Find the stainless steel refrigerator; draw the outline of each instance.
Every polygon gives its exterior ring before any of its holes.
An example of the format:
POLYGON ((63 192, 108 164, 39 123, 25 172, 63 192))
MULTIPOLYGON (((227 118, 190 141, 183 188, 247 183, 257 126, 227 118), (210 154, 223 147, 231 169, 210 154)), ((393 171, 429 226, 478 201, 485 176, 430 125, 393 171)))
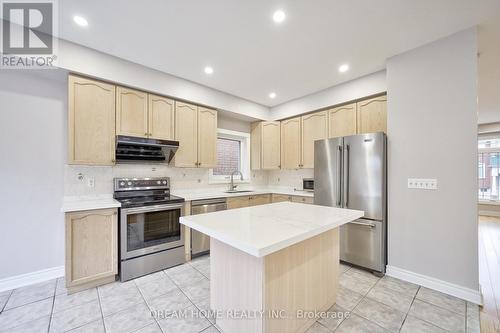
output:
POLYGON ((385 273, 386 257, 387 212, 386 205, 387 200, 386 169, 386 137, 384 133, 370 133, 315 141, 314 152, 314 204, 362 210, 366 213, 363 218, 340 227, 340 260, 383 274, 385 273))

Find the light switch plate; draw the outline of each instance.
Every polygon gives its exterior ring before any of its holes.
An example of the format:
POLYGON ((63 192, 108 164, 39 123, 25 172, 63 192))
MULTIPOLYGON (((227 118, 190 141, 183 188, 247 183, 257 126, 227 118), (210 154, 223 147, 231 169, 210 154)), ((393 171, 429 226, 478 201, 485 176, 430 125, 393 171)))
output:
POLYGON ((437 189, 437 179, 428 179, 412 178, 408 178, 408 188, 413 189, 438 190, 437 189))

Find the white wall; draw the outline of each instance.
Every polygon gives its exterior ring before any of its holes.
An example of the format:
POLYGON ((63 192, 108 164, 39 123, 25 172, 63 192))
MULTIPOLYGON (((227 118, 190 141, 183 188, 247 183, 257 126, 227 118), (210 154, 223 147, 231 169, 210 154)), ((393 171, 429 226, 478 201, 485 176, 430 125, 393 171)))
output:
POLYGON ((470 29, 391 58, 387 61, 388 113, 388 214, 389 227, 388 240, 388 258, 390 266, 454 284, 478 292, 477 175, 477 38, 475 29, 470 29), (433 191, 407 189, 407 178, 438 178, 438 190, 433 191))
POLYGON ((375 73, 337 85, 301 98, 287 102, 272 108, 270 117, 275 120, 287 118, 307 112, 316 110, 372 95, 387 91, 386 80, 386 71, 380 71, 375 73))
POLYGON ((107 80, 144 90, 162 94, 216 108, 260 119, 267 119, 269 115, 269 108, 223 92, 171 75, 91 49, 61 39, 59 43, 58 66, 69 71, 107 80))
POLYGON ((0 279, 7 277, 64 265, 64 224, 63 215, 60 210, 63 193, 64 166, 66 153, 67 92, 66 75, 58 70, 34 71, 17 70, 13 71, 2 70, 0 76, 0 173, 2 177, 0 189, 0 198, 2 215, 1 220, 0 245, 0 279))

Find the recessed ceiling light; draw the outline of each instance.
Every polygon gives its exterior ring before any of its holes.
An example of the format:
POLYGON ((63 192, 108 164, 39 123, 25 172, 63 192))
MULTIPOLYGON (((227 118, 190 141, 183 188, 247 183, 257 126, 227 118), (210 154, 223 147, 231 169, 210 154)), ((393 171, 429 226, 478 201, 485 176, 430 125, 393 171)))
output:
POLYGON ((286 17, 285 13, 281 10, 278 10, 274 12, 273 17, 274 22, 279 23, 283 22, 284 21, 286 17))
POLYGON ((270 94, 269 92, 269 98, 274 99, 276 97, 276 93, 275 92, 271 92, 270 94))
POLYGON ((343 73, 349 70, 349 66, 348 64, 344 64, 342 65, 338 68, 339 72, 343 73))
POLYGON ((212 67, 208 66, 207 65, 204 69, 204 72, 209 75, 212 74, 213 74, 214 71, 212 67))
POLYGON ((84 27, 88 26, 88 22, 84 17, 78 16, 74 16, 73 18, 74 22, 80 26, 84 27))

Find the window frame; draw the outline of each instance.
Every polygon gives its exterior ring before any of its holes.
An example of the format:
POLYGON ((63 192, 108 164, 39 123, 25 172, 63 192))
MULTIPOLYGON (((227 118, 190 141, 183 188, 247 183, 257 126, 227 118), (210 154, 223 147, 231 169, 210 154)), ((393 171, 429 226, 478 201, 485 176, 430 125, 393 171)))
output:
MULTIPOLYGON (((243 175, 243 181, 238 177, 234 177, 234 183, 237 184, 246 183, 250 183, 250 133, 229 130, 218 128, 217 131, 217 139, 221 138, 226 139, 235 140, 240 142, 240 165, 241 171, 243 175)), ((230 175, 213 175, 213 168, 209 168, 209 184, 226 184, 230 183, 230 175)))
MULTIPOLYGON (((479 177, 479 172, 477 172, 478 180, 477 186, 478 198, 478 202, 481 203, 491 203, 500 204, 500 195, 498 199, 491 199, 478 197, 480 196, 480 184, 479 182, 486 179, 486 166, 484 162, 480 163, 478 158, 477 167, 479 171, 480 164, 483 164, 482 169, 484 174, 484 178, 479 177)), ((491 153, 500 155, 500 147, 479 147, 479 141, 481 141, 487 139, 498 139, 497 135, 492 137, 484 138, 479 136, 478 141, 478 150, 477 155, 479 158, 479 155, 484 154, 489 154, 491 153)))

